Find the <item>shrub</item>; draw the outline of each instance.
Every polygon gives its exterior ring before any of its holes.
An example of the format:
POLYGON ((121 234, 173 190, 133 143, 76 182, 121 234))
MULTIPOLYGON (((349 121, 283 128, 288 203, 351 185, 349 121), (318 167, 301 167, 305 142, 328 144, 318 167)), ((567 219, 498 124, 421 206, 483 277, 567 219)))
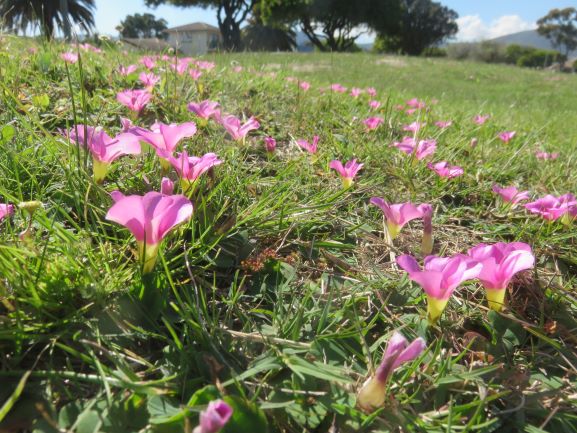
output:
POLYGON ((517 60, 516 65, 523 67, 548 67, 554 64, 557 64, 565 62, 567 57, 556 51, 551 50, 547 50, 531 49, 533 50, 524 54, 517 60))
POLYGON ((426 57, 447 57, 447 50, 443 48, 432 46, 434 47, 429 47, 425 49, 421 55, 421 56, 426 57))

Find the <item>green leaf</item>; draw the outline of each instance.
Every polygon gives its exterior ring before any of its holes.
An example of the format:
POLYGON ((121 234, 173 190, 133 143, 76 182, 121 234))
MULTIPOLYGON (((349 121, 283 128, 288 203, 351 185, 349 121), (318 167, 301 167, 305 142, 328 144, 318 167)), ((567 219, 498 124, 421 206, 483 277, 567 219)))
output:
POLYGON ((154 396, 148 399, 147 407, 150 414, 150 424, 171 424, 179 422, 184 419, 185 411, 169 402, 165 397, 159 396, 154 396))
POLYGON ((15 135, 15 128, 11 125, 5 125, 1 130, 0 136, 1 140, 0 140, 2 143, 6 143, 12 139, 15 135))
POLYGON ((43 94, 41 95, 37 95, 33 96, 32 101, 34 106, 40 107, 41 109, 45 109, 49 106, 50 102, 50 98, 47 94, 43 94))
POLYGON ((311 376, 323 380, 347 383, 352 383, 352 380, 348 377, 342 374, 342 369, 315 361, 311 363, 301 358, 294 356, 285 357, 285 363, 291 370, 304 379, 304 376, 311 376))
POLYGON ((490 366, 474 370, 469 372, 450 375, 444 377, 440 379, 436 382, 437 385, 448 384, 462 382, 471 380, 476 379, 485 374, 489 373, 498 369, 502 366, 499 365, 490 366))
POLYGON ((208 385, 198 390, 192 395, 187 404, 187 406, 197 406, 206 405, 212 401, 220 398, 220 393, 217 388, 213 385, 208 385))
POLYGON ((494 338, 497 345, 502 345, 509 351, 518 346, 523 342, 526 337, 526 332, 521 324, 506 317, 494 311, 490 311, 488 314, 488 319, 494 330, 494 338))
POLYGON ((100 429, 102 422, 101 413, 94 410, 85 410, 79 417, 77 421, 75 431, 78 433, 97 433, 100 429))
POLYGON ((237 396, 227 396, 222 399, 233 408, 233 415, 229 421, 221 431, 223 433, 268 433, 268 423, 264 414, 257 405, 250 403, 237 396))

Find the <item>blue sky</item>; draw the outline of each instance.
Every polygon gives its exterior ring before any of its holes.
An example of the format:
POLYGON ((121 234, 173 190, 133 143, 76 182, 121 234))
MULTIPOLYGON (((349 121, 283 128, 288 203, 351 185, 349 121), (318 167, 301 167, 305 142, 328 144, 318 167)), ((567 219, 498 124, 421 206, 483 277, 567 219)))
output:
MULTIPOLYGON (((524 30, 534 28, 536 20, 547 13, 549 9, 572 6, 577 8, 577 0, 440 0, 440 2, 458 12, 460 32, 458 36, 458 40, 477 40, 495 37, 524 30)), ((216 11, 212 9, 205 10, 198 8, 179 8, 168 6, 162 6, 155 9, 149 9, 144 6, 144 0, 96 0, 96 11, 95 18, 98 31, 103 34, 116 35, 115 28, 125 16, 129 14, 149 12, 157 16, 166 19, 171 27, 198 21, 216 25, 216 11)), ((360 41, 366 41, 367 37, 360 41)))

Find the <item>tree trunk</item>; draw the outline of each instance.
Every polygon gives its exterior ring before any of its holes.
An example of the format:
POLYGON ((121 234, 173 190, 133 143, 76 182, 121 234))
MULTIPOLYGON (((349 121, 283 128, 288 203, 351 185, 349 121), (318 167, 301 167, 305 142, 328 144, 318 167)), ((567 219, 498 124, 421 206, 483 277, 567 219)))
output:
POLYGON ((52 17, 49 10, 46 9, 48 8, 43 8, 42 11, 42 24, 41 22, 42 32, 43 36, 49 41, 52 39, 54 31, 54 24, 52 20, 52 17))
POLYGON ((242 47, 240 28, 239 24, 234 21, 231 17, 225 17, 225 19, 219 24, 219 28, 223 38, 223 48, 228 51, 240 51, 242 47))

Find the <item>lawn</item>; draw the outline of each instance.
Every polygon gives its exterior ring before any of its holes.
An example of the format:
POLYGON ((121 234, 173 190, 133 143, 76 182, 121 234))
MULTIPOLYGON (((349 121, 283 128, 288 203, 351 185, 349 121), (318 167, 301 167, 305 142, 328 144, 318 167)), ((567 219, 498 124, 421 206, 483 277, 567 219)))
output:
POLYGON ((142 53, 125 53, 111 45, 101 53, 69 46, 5 37, 0 40, 0 202, 14 207, 0 222, 0 432, 192 432, 209 402, 222 398, 234 411, 222 432, 577 432, 576 375, 577 203, 558 204, 550 221, 524 208, 525 203, 550 195, 577 194, 577 104, 577 75, 447 60, 352 54, 220 54, 201 59, 215 64, 157 59, 151 71, 161 79, 150 88, 151 99, 141 112, 131 111, 116 98, 125 89, 141 89, 142 53), (480 244, 524 242, 535 262, 506 283, 504 308, 490 309, 478 273, 457 286, 440 317, 431 317, 432 302, 400 258, 408 254, 423 263, 422 237, 427 228, 425 209, 396 235, 372 197, 391 203, 429 204, 432 211, 433 254, 479 269, 482 264, 460 255, 480 244), (142 138, 157 120, 166 124, 196 122, 196 130, 179 142, 175 151, 197 156, 214 153, 219 160, 195 180, 183 183, 183 162, 167 164, 157 149, 142 138), (140 217, 135 197, 163 190, 162 199, 186 204, 161 242, 137 237, 117 221, 140 217), (397 330, 409 341, 424 341, 424 349, 387 373, 385 401, 367 408, 357 395, 392 348, 397 330), (103 128, 112 137, 124 132, 141 154, 121 156, 109 165, 104 180, 95 178, 93 157, 85 147, 89 130, 75 124, 103 128), (205 100, 218 101, 221 111, 247 121, 252 115, 261 126, 235 141, 216 118, 200 119, 186 105, 205 100), (391 145, 405 138, 437 143, 434 152, 421 160, 391 145), (346 189, 331 161, 356 159, 364 166, 346 189), (512 206, 492 190, 495 184, 529 191, 527 200, 512 206), (463 168, 462 176, 441 177, 427 165, 442 161, 463 168), (310 153, 296 142, 318 136, 318 152, 310 153), (176 62, 202 74, 196 79, 172 66, 176 62), (80 55, 80 61, 65 61, 60 55, 67 50, 80 55), (138 70, 124 76, 117 69, 134 63, 138 70), (276 139, 275 151, 266 152, 265 136, 276 139), (504 131, 517 132, 507 143, 497 136, 504 131), (370 117, 380 118, 372 130, 363 122, 370 117), (539 159, 537 153, 559 154, 556 159, 539 159), (336 83, 348 88, 343 94, 330 88, 336 83), (353 86, 363 90, 357 97, 349 95, 353 86), (134 125, 123 127, 121 118, 129 118, 134 125))

